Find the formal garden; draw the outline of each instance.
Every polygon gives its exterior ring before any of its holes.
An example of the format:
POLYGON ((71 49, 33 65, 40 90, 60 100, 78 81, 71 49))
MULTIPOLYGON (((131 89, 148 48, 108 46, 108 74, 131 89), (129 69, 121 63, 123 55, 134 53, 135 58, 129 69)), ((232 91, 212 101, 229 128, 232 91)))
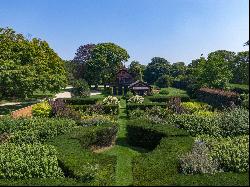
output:
POLYGON ((187 65, 183 62, 171 63, 160 57, 154 57, 148 65, 143 65, 133 60, 127 68, 123 65, 129 58, 127 51, 114 43, 87 44, 79 47, 73 60, 69 61, 64 61, 50 48, 48 43, 39 39, 28 40, 22 35, 9 28, 1 28, 0 33, 0 104, 19 101, 32 106, 31 110, 32 116, 14 117, 6 105, 1 107, 0 126, 0 185, 79 186, 158 186, 162 185, 183 186, 198 186, 202 185, 215 186, 249 186, 249 52, 245 51, 237 53, 231 51, 221 50, 210 53, 207 58, 201 57, 187 65), (135 82, 142 84, 136 87, 125 87, 116 93, 111 85, 119 85, 127 82, 117 78, 118 69, 125 69, 135 82), (55 94, 64 90, 67 85, 73 86, 68 90, 71 94, 70 98, 54 98, 55 94), (145 93, 142 85, 149 85, 145 93), (92 91, 100 93, 97 95, 91 95, 92 91), (136 94, 139 88, 142 94, 136 94))

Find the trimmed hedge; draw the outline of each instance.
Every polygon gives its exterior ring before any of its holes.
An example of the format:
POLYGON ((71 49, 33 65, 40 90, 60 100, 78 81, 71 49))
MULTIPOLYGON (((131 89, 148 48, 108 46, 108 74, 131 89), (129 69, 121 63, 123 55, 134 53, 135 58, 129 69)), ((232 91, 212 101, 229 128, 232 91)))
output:
POLYGON ((147 98, 152 102, 167 102, 171 100, 172 98, 176 98, 176 97, 180 98, 182 102, 186 102, 190 101, 190 100, 189 96, 185 95, 181 96, 148 96, 147 98))
POLYGON ((169 124, 153 124, 145 120, 144 121, 134 120, 129 120, 126 127, 127 129, 127 139, 129 144, 135 146, 139 146, 147 149, 152 150, 158 145, 160 141, 163 137, 178 136, 188 136, 188 133, 184 130, 176 128, 169 124))
POLYGON ((240 105, 241 103, 240 95, 234 92, 222 90, 220 89, 202 88, 198 90, 197 91, 197 98, 199 101, 206 102, 212 106, 220 108, 227 107, 231 106, 232 102, 236 105, 240 105))
POLYGON ((116 136, 116 132, 114 125, 108 124, 106 126, 96 127, 77 127, 70 133, 56 137, 56 138, 47 142, 49 144, 53 144, 59 153, 58 157, 60 165, 64 172, 66 177, 70 177, 79 180, 83 182, 87 182, 92 185, 105 186, 114 184, 115 180, 115 175, 116 157, 102 154, 95 154, 90 151, 86 149, 94 145, 108 146, 112 143, 114 136, 116 136))
POLYGON ((91 148, 92 146, 97 147, 106 147, 112 145, 115 141, 118 130, 118 127, 116 123, 109 122, 108 124, 106 121, 106 124, 102 124, 101 126, 92 126, 87 128, 85 127, 80 127, 82 126, 77 127, 72 131, 70 136, 75 139, 78 139, 83 148, 91 148))
POLYGON ((193 142, 192 138, 188 136, 176 137, 163 138, 160 143, 154 151, 135 158, 133 161, 133 186, 164 186, 168 185, 173 186, 207 186, 205 185, 214 186, 233 186, 231 185, 240 186, 249 186, 249 178, 248 173, 233 173, 229 172, 225 173, 208 174, 204 174, 188 175, 180 174, 178 170, 179 164, 178 157, 191 150, 193 142))
POLYGON ((98 98, 94 98, 88 97, 90 98, 66 98, 62 99, 66 102, 65 103, 72 105, 89 105, 96 104, 98 100, 98 98))
POLYGON ((134 158, 132 162, 133 166, 132 170, 133 174, 133 186, 151 186, 168 185, 172 186, 187 185, 193 186, 200 185, 249 185, 248 173, 217 173, 213 175, 209 174, 184 175, 179 172, 180 167, 179 158, 178 157, 191 150, 194 141, 192 137, 188 136, 188 134, 180 129, 175 128, 164 124, 158 125, 147 124, 147 123, 136 121, 128 121, 128 139, 129 143, 135 146, 142 146, 150 149, 150 150, 154 149, 152 152, 146 153, 134 158))
MULTIPOLYGON (((102 105, 104 114, 113 114, 118 115, 119 113, 119 105, 102 105)), ((92 106, 89 105, 71 105, 72 108, 78 111, 84 112, 90 107, 92 106)))

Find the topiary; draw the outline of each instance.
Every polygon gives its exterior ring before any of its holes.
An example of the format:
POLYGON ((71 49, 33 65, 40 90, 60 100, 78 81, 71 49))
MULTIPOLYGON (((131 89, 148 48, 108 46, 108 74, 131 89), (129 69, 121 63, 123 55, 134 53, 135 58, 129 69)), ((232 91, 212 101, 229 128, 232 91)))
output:
POLYGON ((90 95, 90 89, 88 84, 84 79, 80 79, 73 82, 73 87, 74 87, 71 92, 72 92, 74 98, 75 97, 86 97, 90 95))

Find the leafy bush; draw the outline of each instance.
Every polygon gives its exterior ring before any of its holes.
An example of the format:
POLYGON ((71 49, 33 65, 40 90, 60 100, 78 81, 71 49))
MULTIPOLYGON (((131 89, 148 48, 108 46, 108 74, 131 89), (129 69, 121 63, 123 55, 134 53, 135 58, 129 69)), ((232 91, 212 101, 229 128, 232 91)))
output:
POLYGON ((59 178, 64 176, 61 170, 58 165, 57 157, 57 153, 53 146, 49 145, 35 144, 31 145, 29 144, 15 145, 10 143, 8 144, 4 144, 0 145, 0 178, 22 179, 26 178, 59 178))
POLYGON ((0 134, 5 133, 12 135, 8 142, 12 142, 18 144, 26 143, 43 142, 48 139, 64 133, 69 131, 76 125, 74 121, 73 120, 65 119, 42 118, 27 118, 14 119, 7 117, 0 119, 0 134))
POLYGON ((248 109, 249 109, 249 94, 242 94, 240 95, 242 102, 242 106, 248 109))
POLYGON ((129 90, 126 94, 126 98, 130 98, 134 96, 134 94, 130 91, 129 90))
POLYGON ((222 138, 215 138, 210 136, 205 135, 197 137, 197 140, 205 142, 208 146, 210 150, 210 155, 213 159, 218 161, 219 166, 223 171, 242 172, 248 172, 249 170, 249 137, 248 135, 232 137, 222 138))
POLYGON ((169 91, 165 89, 164 90, 160 90, 159 93, 159 94, 164 95, 168 95, 169 93, 169 91))
POLYGON ((118 131, 118 127, 116 123, 108 121, 107 121, 101 125, 97 126, 92 126, 87 128, 85 127, 81 127, 81 126, 76 128, 72 131, 70 136, 73 138, 78 139, 81 145, 85 148, 101 147, 105 147, 109 146, 113 144, 116 138, 117 133, 118 131))
POLYGON ((173 120, 175 124, 180 126, 180 127, 185 129, 193 135, 198 135, 207 134, 216 137, 224 136, 223 137, 231 136, 235 136, 247 134, 249 133, 249 114, 248 110, 240 108, 233 108, 235 109, 227 110, 225 111, 220 114, 208 116, 203 115, 205 116, 195 114, 189 115, 190 114, 177 115, 173 115, 173 120))
POLYGON ((212 109, 213 108, 209 105, 205 103, 199 102, 185 102, 181 103, 181 106, 185 108, 185 109, 191 113, 197 112, 200 111, 208 111, 212 109))
POLYGON ((49 103, 52 109, 52 116, 57 117, 72 118, 70 119, 79 120, 80 118, 80 114, 72 109, 67 105, 66 104, 63 99, 57 99, 54 101, 49 101, 49 103))
POLYGON ((86 97, 90 95, 90 89, 88 84, 84 79, 80 79, 78 80, 77 80, 73 82, 73 86, 72 93, 74 97, 86 97))
POLYGON ((212 158, 209 154, 210 152, 207 146, 202 142, 196 142, 193 146, 192 151, 185 154, 180 157, 180 172, 186 174, 203 174, 207 173, 212 174, 218 172, 218 163, 214 160, 212 158))
POLYGON ((135 103, 141 103, 139 104, 143 103, 144 99, 142 96, 136 95, 132 97, 128 100, 128 102, 135 103))
POLYGON ((219 107, 220 108, 224 107, 228 107, 232 105, 233 103, 236 105, 240 105, 241 103, 240 95, 234 92, 217 89, 206 88, 202 88, 197 91, 197 97, 199 101, 205 102, 215 107, 219 107))
POLYGON ((249 110, 243 108, 239 108, 237 107, 238 108, 229 109, 225 110, 222 114, 223 115, 217 116, 217 118, 218 124, 221 129, 221 135, 225 137, 228 136, 236 136, 245 134, 249 134, 249 110))
POLYGON ((50 117, 52 113, 52 109, 48 102, 49 101, 45 101, 40 103, 39 103, 32 106, 32 114, 33 116, 42 117, 50 117))
POLYGON ((102 103, 105 105, 119 105, 119 101, 117 97, 111 96, 109 96, 105 98, 104 99, 102 103))

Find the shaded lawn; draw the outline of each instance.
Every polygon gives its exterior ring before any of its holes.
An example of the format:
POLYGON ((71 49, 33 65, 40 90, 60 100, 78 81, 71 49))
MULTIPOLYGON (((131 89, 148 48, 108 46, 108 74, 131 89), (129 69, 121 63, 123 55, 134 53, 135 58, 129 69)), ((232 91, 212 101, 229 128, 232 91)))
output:
POLYGON ((36 101, 32 101, 30 102, 24 102, 19 104, 13 105, 0 106, 0 115, 5 115, 9 114, 13 111, 20 109, 33 104, 37 103, 36 101))

